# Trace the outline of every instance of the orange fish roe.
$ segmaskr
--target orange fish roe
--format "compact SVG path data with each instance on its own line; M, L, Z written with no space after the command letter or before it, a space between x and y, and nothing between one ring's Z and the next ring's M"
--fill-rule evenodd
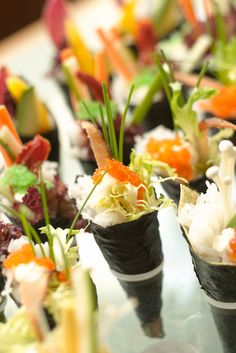
M212 113L218 117L223 118L236 118L236 86L224 86L219 90L218 94L212 97L211 99L201 102L200 105L203 110L207 111Z
M65 271L60 271L62 272L58 272L57 275L57 280L62 283L67 281L67 279L68 279L66 274Z
M173 139L169 139L157 140L151 137L146 146L146 150L150 155L154 159L167 163L170 167L174 168L179 176L189 180L193 179L193 172L191 164L191 154L189 150L183 143L183 142L178 135Z
M228 255L232 262L236 262L236 231L235 229L235 234L234 238L231 239L229 244L229 248Z
M30 244L25 244L19 249L9 254L9 256L4 260L3 264L5 268L9 269L17 266L20 264L26 264L32 261L35 256L34 255Z
M55 265L53 261L52 262L51 258L47 257L35 257L33 260L37 265L42 266L52 271L55 270Z
M129 183L137 187L141 185L142 184L142 180L140 176L129 168L129 167L124 165L120 162L116 160L108 160L107 163L107 167L102 168L100 169L96 169L96 170L92 177L94 183L97 183L101 177L103 173L103 172L107 171L109 175L113 177L117 180L122 183ZM146 190L142 187L140 187L138 191L138 200L142 199L143 191Z
M15 267L21 264L27 264L31 262L34 262L40 266L46 267L46 268L50 270L54 270L55 269L55 265L51 259L47 257L44 258L36 257L33 252L32 248L30 244L24 244L21 248L9 254L9 256L4 260L3 265L6 269L14 268Z

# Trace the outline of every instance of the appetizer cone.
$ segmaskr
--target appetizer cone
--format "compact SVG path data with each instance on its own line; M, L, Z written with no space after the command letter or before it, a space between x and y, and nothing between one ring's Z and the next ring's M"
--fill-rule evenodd
M46 193L48 204L48 211L52 226L56 227L69 228L77 212L74 201L69 197L67 188L58 174L58 163L46 161L51 149L49 141L39 135L35 135L34 139L23 145L19 136L4 106L0 106L0 112L2 111L9 117L7 121L0 121L0 136L1 153L5 167L0 176L0 187L1 199L10 207L16 211L21 207L27 207L31 213L30 223L37 229L45 225L45 217L42 204L42 195L40 194L39 187L42 181L46 183ZM21 223L14 216L14 214L7 214L12 221L22 227Z
M236 158L236 153L235 148L230 141L222 141L219 146L221 158L219 167L214 166L208 169L206 174L208 178L213 180L214 184L207 183L207 190L206 194L199 194L190 190L186 187L182 186L179 210L179 220L185 232L185 236L188 243L196 275L210 305L218 332L223 346L224 353L231 353L235 352L236 348L235 327L236 323L236 297L234 284L236 279L235 246L235 215L236 207L233 201L232 192L234 180L234 166Z
M125 291L128 297L135 297L137 301L136 311L145 333L153 337L163 337L162 321L160 315L162 303L161 295L162 283L162 264L163 258L157 218L157 210L164 205L164 200L161 196L157 199L150 179L149 168L138 160L132 155L130 167L125 166L119 161L111 158L111 154L121 161L120 154L116 155L116 150L122 151L122 144L118 146L114 140L109 149L96 126L87 122L83 124L87 132L99 167L92 177L85 176L77 178L77 182L71 191L77 202L77 206L81 205L84 197L76 192L81 189L87 190L90 185L97 181L96 189L84 208L82 214L83 218L91 220L91 227L94 237L111 269ZM108 133L112 136L112 125Z
M162 63L159 56L156 56L157 62L172 112L175 130L171 131L163 126L160 126L136 138L135 150L140 154L147 154L151 159L158 175L172 177L162 183L163 187L168 193L171 198L178 204L180 195L180 183L189 182L191 188L198 190L200 192L206 191L206 183L205 172L210 165L219 163L218 142L224 138L230 137L236 129L235 125L217 118L208 119L204 121L200 121L195 105L199 101L207 99L217 93L214 87L212 89L212 80L207 79L211 84L211 88L201 87L201 81L208 66L203 67L202 71L196 81L195 86L186 101L183 94L181 83L175 80L175 75L170 64L165 62L168 67L168 71ZM159 166L158 162L162 162L169 166L169 170L162 171ZM222 129L218 134L212 135L209 131L214 128ZM164 54L162 54L161 60L166 60Z
M33 139L38 133L50 141L51 146L51 150L49 154L49 160L55 161L59 162L59 158L60 146L59 142L58 129L53 117L45 105L38 96L35 88L22 78L14 75L6 68L2 67L0 70L0 104L5 105L12 117L18 133L23 143L26 143ZM1 109L0 116L2 122L6 121L7 117L5 112Z

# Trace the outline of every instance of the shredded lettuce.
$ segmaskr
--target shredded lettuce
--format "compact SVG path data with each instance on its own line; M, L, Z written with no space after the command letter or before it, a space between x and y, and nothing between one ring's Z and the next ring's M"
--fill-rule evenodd
M14 165L8 168L7 168L1 181L4 185L10 186L13 189L14 193L19 193L23 194L27 192L28 188L37 184L37 179L35 175L30 171L29 171L27 167L23 165Z
M146 185L152 184L151 183L151 176L155 173L159 172L160 170L162 175L166 175L173 178L177 177L177 174L175 169L171 167L166 163L152 159L150 155L148 153L144 153L137 155L133 149L130 156L131 163L130 161L130 167L131 169L139 174Z

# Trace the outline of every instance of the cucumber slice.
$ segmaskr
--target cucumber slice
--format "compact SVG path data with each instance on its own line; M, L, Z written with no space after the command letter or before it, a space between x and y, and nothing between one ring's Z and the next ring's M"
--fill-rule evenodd
M38 108L38 102L37 97L35 93L34 87L31 86L25 90L20 99L17 105L16 116L16 127L19 134L24 137L33 136L39 132L40 128L40 112Z

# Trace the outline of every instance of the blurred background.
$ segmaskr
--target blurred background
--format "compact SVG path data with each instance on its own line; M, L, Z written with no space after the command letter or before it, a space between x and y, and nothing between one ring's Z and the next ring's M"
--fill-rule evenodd
M0 40L29 24L36 20L36 19L40 18L43 6L45 0L1 0L1 15L2 13L0 24ZM68 0L73 1L75 0Z

